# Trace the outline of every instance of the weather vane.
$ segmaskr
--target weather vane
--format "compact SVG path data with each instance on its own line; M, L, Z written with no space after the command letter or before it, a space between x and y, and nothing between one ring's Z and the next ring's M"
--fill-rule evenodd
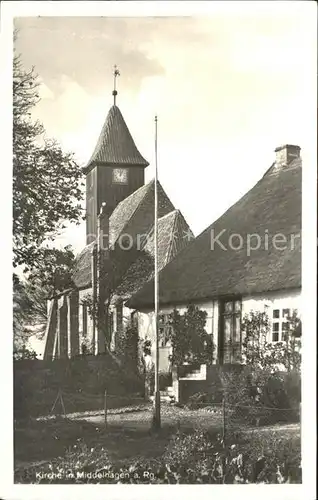
M120 73L117 67L117 65L114 65L114 73L113 71L114 79L114 89L112 93L112 94L114 97L114 105L116 105L116 97L118 93L116 89L116 79L119 75L120 77Z

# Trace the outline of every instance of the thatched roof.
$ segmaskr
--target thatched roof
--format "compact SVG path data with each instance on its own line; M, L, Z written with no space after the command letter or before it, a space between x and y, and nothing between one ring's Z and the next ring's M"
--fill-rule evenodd
M297 159L286 167L280 169L273 165L253 188L193 241L173 260L159 274L159 296L160 304L177 304L223 296L246 295L262 292L301 287L301 161ZM153 283L149 282L126 303L131 308L153 307ZM251 250L249 256L247 250L247 236L256 233L261 237L261 247L257 250ZM230 249L229 239L233 234L238 234L244 239L240 249ZM274 246L272 237L281 233L287 238L287 245L282 249L283 244ZM240 241L238 237L232 236L232 247L239 247ZM216 238L221 233L219 239L226 251L216 242L212 246L212 237ZM292 234L300 236L294 238L294 247L291 242ZM266 235L268 235L268 247L266 250ZM257 242L255 238L251 240L253 245Z
M148 269L153 268L153 235L154 213L154 190L155 184L153 180L143 186L121 202L110 216L110 246L114 249L120 236L126 234L133 239L134 247L138 246L144 253L135 255L134 262L142 257L149 263ZM186 232L189 228L181 213L175 209L159 182L158 183L158 212L159 222L158 226L159 240L159 254L160 268L173 258L179 250L185 246L186 238L181 238L183 229ZM85 247L78 257L75 271L73 277L73 281L78 288L85 288L91 286L91 254L94 246L94 242ZM132 256L125 251L126 258L126 265L130 265ZM124 265L125 259L121 257L122 263L120 267L126 272ZM130 275L135 273L133 268ZM175 242L177 234L178 242Z
M119 108L114 104L109 111L93 153L85 169L83 170L88 171L93 164L122 165L147 167L149 164L142 156L138 150L131 135Z

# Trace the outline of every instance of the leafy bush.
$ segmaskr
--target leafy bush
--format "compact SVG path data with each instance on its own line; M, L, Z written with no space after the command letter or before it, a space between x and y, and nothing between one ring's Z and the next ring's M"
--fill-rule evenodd
M15 360L30 359L37 359L37 353L31 348L26 347L28 346L23 345L23 346L19 348L20 347L15 348L13 352L13 357Z
M211 363L213 358L214 346L212 336L207 334L205 329L207 313L201 310L195 305L189 305L184 314L182 314L176 309L168 316L168 324L169 328L165 330L165 340L171 341L172 349L172 361L173 365L181 366L184 362L199 363Z
M293 371L286 373L282 373L280 374L284 382L284 386L290 406L293 408L299 407L301 400L301 379L300 375L298 371Z
M284 440L271 436L268 442L264 443L264 437L251 439L243 434L236 436L228 446L224 446L220 436L213 433L196 431L189 434L178 433L174 436L160 459L147 461L143 459L138 459L128 465L123 464L119 467L115 466L105 449L100 447L89 447L80 441L69 450L64 457L24 471L17 471L15 475L15 482L33 482L38 483L59 482L76 484L89 483L127 483L192 484L203 484L272 483L301 482L301 477L299 440L294 441ZM56 474L60 474L60 478L56 479Z
M196 431L188 435L176 434L171 442L162 458L168 471L170 471L169 482L192 483L226 483L230 484L237 483L263 482L268 483L291 482L300 482L301 478L300 461L300 445L299 440L291 441L270 435L266 442L263 437L251 436L241 433L232 438L225 447L219 434L200 431Z
M291 316L287 318L285 324L287 328L284 332L284 337L283 341L271 342L268 341L271 329L271 324L268 316L266 312L252 311L248 314L245 314L242 320L242 332L243 336L242 351L242 360L244 364L255 367L275 372L283 369L287 371L300 371L301 365L301 321L294 309Z
M300 390L300 375L297 373L290 375L246 367L240 375L228 373L225 375L221 373L226 401L227 415L228 420L240 420L246 424L267 425L284 421L293 422L298 420L299 416Z

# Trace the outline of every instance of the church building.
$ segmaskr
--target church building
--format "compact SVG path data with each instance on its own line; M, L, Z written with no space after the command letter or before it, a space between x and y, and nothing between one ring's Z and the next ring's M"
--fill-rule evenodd
M287 144L277 148L275 161L255 186L195 239L182 214L174 205L158 181L158 239L159 305L161 315L166 316L176 307L182 313L190 303L207 312L206 332L212 336L215 349L211 364L240 364L243 338L241 326L243 316L252 311L267 311L271 324L268 342L281 342L289 326L289 317L295 312L301 318L301 179L302 163L299 146ZM138 150L116 102L117 92L113 91L114 103L110 109L93 153L84 170L86 177L86 245L78 257L73 279L74 288L50 300L44 359L71 357L90 352L96 354L116 350L118 342L128 325L133 323L141 340L148 340L154 350L155 319L154 314L154 226L155 180L145 183L145 173L148 163ZM168 372L171 347L162 337L159 358L159 370Z
M74 288L50 300L45 344L44 359L49 359L71 357L86 353L98 354L110 350L116 351L116 344L124 329L131 321L136 321L133 311L125 306L125 302L154 276L154 228L155 180L145 183L145 170L149 164L137 148L119 108L116 103L117 94L116 87L113 93L114 103L109 111L92 155L84 170L86 177L86 245L78 257L75 271L73 276ZM194 237L180 210L176 209L158 181L157 185L158 203L158 267L161 271ZM168 364L167 355L163 363Z

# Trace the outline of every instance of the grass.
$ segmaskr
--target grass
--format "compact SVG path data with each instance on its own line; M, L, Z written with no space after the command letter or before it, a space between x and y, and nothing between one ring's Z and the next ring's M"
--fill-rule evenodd
M70 453L74 455L78 453L97 463L104 463L107 455L107 461L119 469L127 467L139 460L145 462L160 461L177 433L191 433L196 428L216 434L222 430L222 417L219 412L209 412L205 409L193 410L163 404L161 409L162 421L162 428L158 433L151 430L152 416L152 406L143 402L137 406L135 398L132 405L121 405L114 400L109 410L106 429L104 423L104 416L101 410L71 413L64 417L44 417L15 423L15 482L34 482L36 471L49 467L51 463L59 464ZM228 439L239 443L240 451L255 461L264 454L270 463L271 457L278 457L282 462L297 460L300 456L300 427L296 424L249 430L237 436L229 434Z
M66 390L62 393L65 409L67 414L81 414L85 412L100 412L104 407L104 394L100 393L91 393L79 390L70 392ZM35 418L41 417L49 415L57 396L58 391L47 388L46 390L36 393L30 402L26 401L25 413ZM116 409L126 407L136 407L143 404L145 402L143 398L136 394L136 395L125 396L115 395L107 395L107 405L109 409ZM59 400L54 411L57 412L62 412L62 408Z
M100 422L98 426L93 421L59 418L46 420L34 420L24 427L17 427L15 431L15 476L20 477L30 469L35 471L44 464L63 456L70 450L79 449L85 443L86 448L99 450L106 449L111 459L118 467L139 457L150 459L156 458L161 456L175 428L167 428L159 433L153 433L150 428L143 427L123 426L120 420L116 425L111 425L106 430Z
M151 429L152 423L152 406L144 402L136 407L135 405L109 409L107 420L107 430L104 424L104 415L102 410L68 414L66 418L62 417L48 416L21 422L16 422L15 431L15 459L17 464L37 461L49 460L62 454L71 446L75 444L80 440L85 440L89 447L102 446L107 446L114 458L120 460L141 454L145 456L156 456L161 449L160 443L166 444L166 440L180 427L184 430L191 430L194 425L208 427L210 422L206 420L206 413L162 405L161 411L163 432L154 435ZM212 423L219 428L219 419Z

